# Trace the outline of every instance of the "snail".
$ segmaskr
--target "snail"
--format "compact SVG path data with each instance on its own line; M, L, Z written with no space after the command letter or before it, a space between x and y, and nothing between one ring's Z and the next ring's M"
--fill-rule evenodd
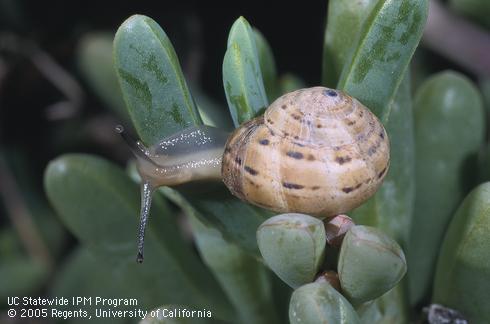
M374 114L357 100L340 91L323 87L315 87L293 91L280 97L268 107L263 115L246 122L230 134L209 126L198 126L189 128L162 140L149 149L126 134L119 125L117 129L129 145L137 158L137 167L142 179L141 192L142 199L137 262L143 262L144 233L151 203L151 196L154 189L160 186L173 186L197 180L222 180L232 194L243 200L258 206L278 212L290 212L303 213L322 218L344 213L360 205L375 193L381 184L389 167L389 141L384 127Z

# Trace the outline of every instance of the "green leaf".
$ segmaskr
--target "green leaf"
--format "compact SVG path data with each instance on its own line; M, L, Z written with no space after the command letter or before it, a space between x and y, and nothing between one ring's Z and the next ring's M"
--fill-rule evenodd
M404 278L397 286L382 296L371 302L366 303L357 308L356 308L362 323L369 324L375 323L378 324L409 324L408 304L406 290L407 289L403 286L406 281Z
M352 1L338 0L330 0L328 3L327 22L324 39L324 43L322 60L322 84L331 88L335 88L348 58L353 49L361 29L362 23L369 14L374 6L379 1L375 0Z
M275 216L262 223L257 232L257 239L262 257L270 269L280 278L292 288L297 288L305 284L312 282L320 271L324 260L326 243L327 239L325 231L325 224L319 219L305 214L289 213Z
M119 85L114 66L113 51L113 43L114 35L109 32L92 32L84 35L79 42L77 49L77 59L79 68L86 81L92 89L102 100L106 105L121 117L125 121L129 121L128 113L126 109L121 90Z
M355 306L376 299L389 291L402 279L406 272L407 266L404 253L401 248L394 239L387 235L382 231L374 227L357 225L350 228L343 240L339 255L337 268L343 295Z
M289 312L289 319L291 324L308 324L327 323L350 324L356 324L360 323L358 316L351 304L336 290L328 282L315 282L301 286L294 291L291 297Z
M183 303L192 306L209 308L223 317L230 316L227 303L219 287L205 267L200 263L197 257L181 238L174 219L168 212L163 200L155 197L152 212L153 218L147 231L145 247L147 258L143 265L138 265L135 261L139 206L137 185L119 168L103 159L87 155L72 154L63 156L49 163L45 176L45 185L48 196L64 223L79 240L99 257L114 262L114 267L122 271L133 271L134 279L124 284L138 291L145 291L145 296L151 296L155 302L153 308L162 303Z
M338 88L345 91L368 107L384 122L389 118L391 104L403 79L411 58L421 38L427 16L428 6L428 0L402 0L398 1L380 0L374 7L362 25L358 38L350 57L344 67L338 84Z
M138 302L138 308L145 310L149 307L151 307L152 301L141 297L140 291L128 291L124 288L128 286L124 282L119 280L121 272L121 268L115 268L111 267L107 260L97 258L85 248L78 246L73 251L59 268L53 282L49 287L49 292L50 298L61 297L69 298L70 303L66 306L61 305L56 308L62 311L73 311L74 306L71 298L76 297L92 297L92 304L80 304L79 307L95 315L95 308L101 308L95 306L95 297L98 296L104 298L136 298ZM124 319L117 319L97 318L93 315L90 323L99 323L103 324L108 322L112 324L128 322ZM70 318L70 324L86 323L88 318ZM135 280L135 277L125 279L127 280ZM124 306L120 306L122 311Z
M490 183L488 182L477 187L466 197L454 216L445 235L438 261L434 287L433 302L455 309L461 312L470 323L490 323L490 300L487 295L490 290L490 238L488 234L490 230Z
M490 28L490 22L489 18L490 14L490 2L487 0L449 0L449 5L451 9L460 14L468 17L488 28Z
M410 78L408 73L398 91L397 95L391 105L391 115L385 126L390 142L390 167L382 185L376 194L365 203L351 213L351 217L358 223L379 228L394 238L403 246L407 247L410 231L410 227L413 210L415 181L414 176L414 151L413 116L410 85Z
M269 102L274 101L279 95L277 87L277 76L276 65L271 47L261 32L257 29L253 28L258 55L260 67L263 79L264 86L266 91Z
M474 85L463 75L452 72L444 72L435 75L426 81L418 90L415 97L414 108L416 157L415 180L416 195L412 227L407 257L409 266L410 298L412 304L419 302L428 292L433 276L436 259L445 230L455 209L467 190L474 186L477 168L476 155L484 141L484 113L480 96Z
M150 18L142 15L134 15L129 18L121 25L116 34L114 42L114 58L116 70L130 117L139 136L146 145L152 145L167 136L190 126L203 124L185 81L176 54L170 41L165 33L157 23Z
M247 253L240 247L234 243L226 240L220 232L209 224L202 222L193 212L190 216L190 221L199 251L206 264L213 272L237 311L240 319L242 323L263 323L265 324L278 322L273 301L272 290L270 275L265 266L251 255Z
M407 70L406 75L391 106L391 116L385 125L390 141L390 167L382 185L376 194L365 203L352 212L351 216L357 223L377 227L397 240L403 247L407 247L410 233L410 228L413 211L415 182L414 177L415 169L415 153L413 127L413 113L410 86L410 76ZM361 318L365 323L404 323L408 321L407 289L405 279L391 291L377 299L373 304L371 311ZM368 320L370 316L379 316L377 320ZM373 309L378 309L373 315Z
M236 127L242 123L254 117L263 112L268 105L268 102L264 86L254 34L250 25L242 16L234 22L229 34L227 49L224 59L223 66L223 80L224 88L233 121Z
M167 187L159 189L165 194L165 196L185 210L185 205L190 205L198 212L198 216L202 217L200 220L206 223L210 223L222 233L225 239L233 242L257 258L260 258L256 237L256 232L261 223L273 215L273 212L262 209L244 202L231 195L227 189L222 187L213 191L212 194L206 193L204 198L202 195L186 195L185 199L179 192Z

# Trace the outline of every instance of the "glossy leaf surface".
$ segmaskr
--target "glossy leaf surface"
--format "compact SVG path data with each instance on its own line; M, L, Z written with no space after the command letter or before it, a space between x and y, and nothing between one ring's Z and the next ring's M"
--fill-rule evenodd
M169 39L160 26L151 18L141 15L134 15L129 18L121 25L116 34L114 42L114 58L116 71L130 117L139 136L146 145L150 145L177 131L202 122L181 70L177 56Z
M455 309L462 313L470 323L490 323L490 300L487 295L490 290L490 283L488 279L490 275L490 238L488 234L490 230L490 183L486 182L473 190L464 200L453 217L446 233L438 260L433 295L433 302Z
M442 72L428 79L417 91L414 104L416 159L416 192L414 214L408 252L410 291L411 302L416 303L428 292L433 276L437 256L446 228L455 209L464 196L465 192L474 185L477 170L476 155L483 143L485 118L480 96L476 88L466 77L454 72Z
M255 35L249 23L242 16L236 20L231 29L228 38L228 44L223 63L223 84L229 108L235 127L263 112L268 105L268 101L262 76L257 48L255 41Z

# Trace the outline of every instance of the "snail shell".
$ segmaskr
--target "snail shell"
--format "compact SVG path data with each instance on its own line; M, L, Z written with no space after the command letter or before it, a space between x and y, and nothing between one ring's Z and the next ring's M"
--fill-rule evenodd
M284 95L271 104L264 115L247 122L233 132L226 143L222 162L222 173L223 181L232 193L241 199L256 205L279 212L297 212L323 217L344 213L360 205L377 191L387 172L389 165L389 141L383 126L373 113L358 101L340 91L321 87L314 87L295 91Z

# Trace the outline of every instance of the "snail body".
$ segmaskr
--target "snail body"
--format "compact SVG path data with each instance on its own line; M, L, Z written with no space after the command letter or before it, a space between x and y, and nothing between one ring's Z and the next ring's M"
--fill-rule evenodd
M308 214L322 218L346 212L358 206L374 194L381 184L389 166L389 142L385 129L375 115L358 101L340 91L321 87L298 90L281 96L270 105L263 115L247 122L230 134L209 126L192 127L164 139L148 149L139 142L131 139L122 129L118 130L128 143L137 157L138 170L142 179L141 194L142 198L138 262L143 260L144 232L151 203L151 195L154 189L160 186L173 186L196 180L221 180L235 196L250 203L279 212L292 212Z

